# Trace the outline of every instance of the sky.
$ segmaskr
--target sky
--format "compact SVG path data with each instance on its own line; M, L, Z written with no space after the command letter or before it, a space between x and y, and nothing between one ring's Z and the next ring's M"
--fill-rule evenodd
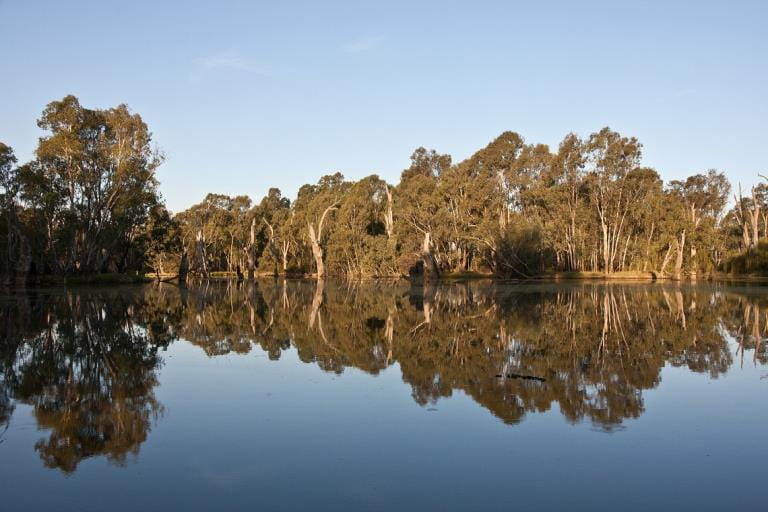
M170 209L177 212L201 200L209 192L249 196L257 201L274 185L292 199L301 185L338 170L353 180L375 173L395 183L414 149L422 145L463 160L508 129L522 134L528 142L549 144L553 150L569 131L585 137L606 125L643 143L644 162L669 180L716 168L747 188L768 171L768 1L561 2L529 1L248 2L36 1L0 0L0 140L13 147L21 162L32 158L41 131L35 124L46 103L74 93L87 108L107 108L123 103L142 116L167 159L158 172L160 189Z

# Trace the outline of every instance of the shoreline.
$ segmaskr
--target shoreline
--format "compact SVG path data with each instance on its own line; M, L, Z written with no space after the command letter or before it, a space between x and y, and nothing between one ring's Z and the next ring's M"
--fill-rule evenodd
M634 282L638 283L663 282L693 283L702 282L726 282L768 284L768 276L756 274L727 274L719 272L706 274L692 278L688 276L678 279L668 275L659 275L653 272L620 272L609 274L598 272L559 272L535 276L528 278L501 278L493 275L473 272L446 274L428 282L440 283L485 280L506 283L569 282ZM31 288L63 288L85 286L147 284L161 282L178 283L178 274L126 274L108 273L77 276L43 276L20 284L11 277L0 281L0 288L6 289ZM422 276L411 277L405 276L386 276L346 278L342 276L327 276L327 280L366 281L384 281L403 280L418 284L426 282ZM270 279L317 280L313 274L273 274L261 273L254 276L255 280ZM210 280L214 281L237 280L237 275L233 272L212 272L206 279L199 276L189 276L188 281ZM242 282L248 282L246 277Z

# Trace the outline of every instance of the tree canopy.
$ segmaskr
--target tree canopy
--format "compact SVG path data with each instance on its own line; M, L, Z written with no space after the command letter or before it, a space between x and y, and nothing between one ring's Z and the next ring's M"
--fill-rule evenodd
M526 278L554 272L641 272L677 278L707 274L718 269L750 271L762 266L751 254L760 251L760 241L768 237L768 186L760 184L731 197L731 186L723 173L712 168L665 184L658 171L643 165L641 142L605 127L584 138L570 132L555 149L526 141L522 135L508 130L466 159L455 163L450 155L419 146L395 185L375 175L352 181L337 171L299 189L294 201L274 187L261 200L210 193L200 202L175 215L165 209L154 173L164 160L141 117L124 105L106 109L87 109L72 95L46 105L37 124L43 131L33 160L20 165L10 147L0 142L0 204L2 208L0 273L6 282L32 276L132 272L174 273L181 266L198 275L227 272L251 278L258 274L340 275L354 277L423 275L427 277L470 272L503 277Z

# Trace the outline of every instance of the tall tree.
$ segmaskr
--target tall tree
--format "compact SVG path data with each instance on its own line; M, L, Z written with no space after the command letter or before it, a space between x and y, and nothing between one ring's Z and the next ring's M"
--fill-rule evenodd
M711 241L712 237L707 235L716 229L720 221L727 202L730 189L730 185L724 175L711 168L706 174L698 174L688 177L685 181L675 180L669 184L670 190L682 203L686 211L681 223L681 229L678 241L678 256L677 261L682 264L687 236L689 241L690 263L690 272L692 276L696 276L699 265L697 259L698 247L707 240ZM679 276L680 270L679 265L675 273ZM753 217L756 225L757 217ZM754 211L759 214L759 208Z
M306 229L307 238L314 262L315 274L319 279L326 276L324 253L328 235L328 225L332 220L333 212L338 209L343 197L350 185L338 171L334 174L323 176L316 185L306 185L300 189L295 205L295 214L299 220L295 228L300 229L299 225L303 222Z
M393 194L395 198L395 222L399 222L402 230L402 251L405 257L405 270L415 267L416 259L421 261L425 276L437 277L440 272L435 253L435 233L438 226L444 229L450 220L446 206L438 195L438 187L442 176L451 166L451 156L420 147L411 156L411 165L402 172L400 183Z
M17 159L11 147L0 141L0 187L2 191L0 207L4 223L4 231L0 240L4 248L2 264L0 268L0 273L13 273L13 266L18 256L17 251L20 241L21 234L18 227L16 205L18 190L18 181L16 175L18 171L16 167Z
M58 207L64 210L69 242L64 248L65 252L63 267L66 272L94 272L103 270L122 244L130 244L137 233L136 229L146 221L150 208L158 202L157 185L154 174L164 157L151 145L151 135L146 125L138 114L132 114L125 105L105 110L93 110L82 107L75 96L68 96L60 101L51 102L44 111L37 125L50 134L41 138L36 153L42 175L53 184L53 189L61 194Z
M631 172L639 167L641 155L641 146L637 139L624 137L606 127L590 136L586 144L590 199L597 214L600 228L602 267L606 274L615 270L628 216L636 204L642 191L632 187L628 178Z

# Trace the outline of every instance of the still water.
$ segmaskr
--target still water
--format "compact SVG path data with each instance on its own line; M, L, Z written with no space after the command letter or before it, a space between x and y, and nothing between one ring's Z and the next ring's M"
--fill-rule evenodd
M477 281L424 287L389 281L358 283L266 280L253 283L214 282L181 288L171 284L59 291L33 290L0 297L0 510L114 511L119 510L627 510L766 510L768 474L768 349L768 288L701 284L505 284Z

